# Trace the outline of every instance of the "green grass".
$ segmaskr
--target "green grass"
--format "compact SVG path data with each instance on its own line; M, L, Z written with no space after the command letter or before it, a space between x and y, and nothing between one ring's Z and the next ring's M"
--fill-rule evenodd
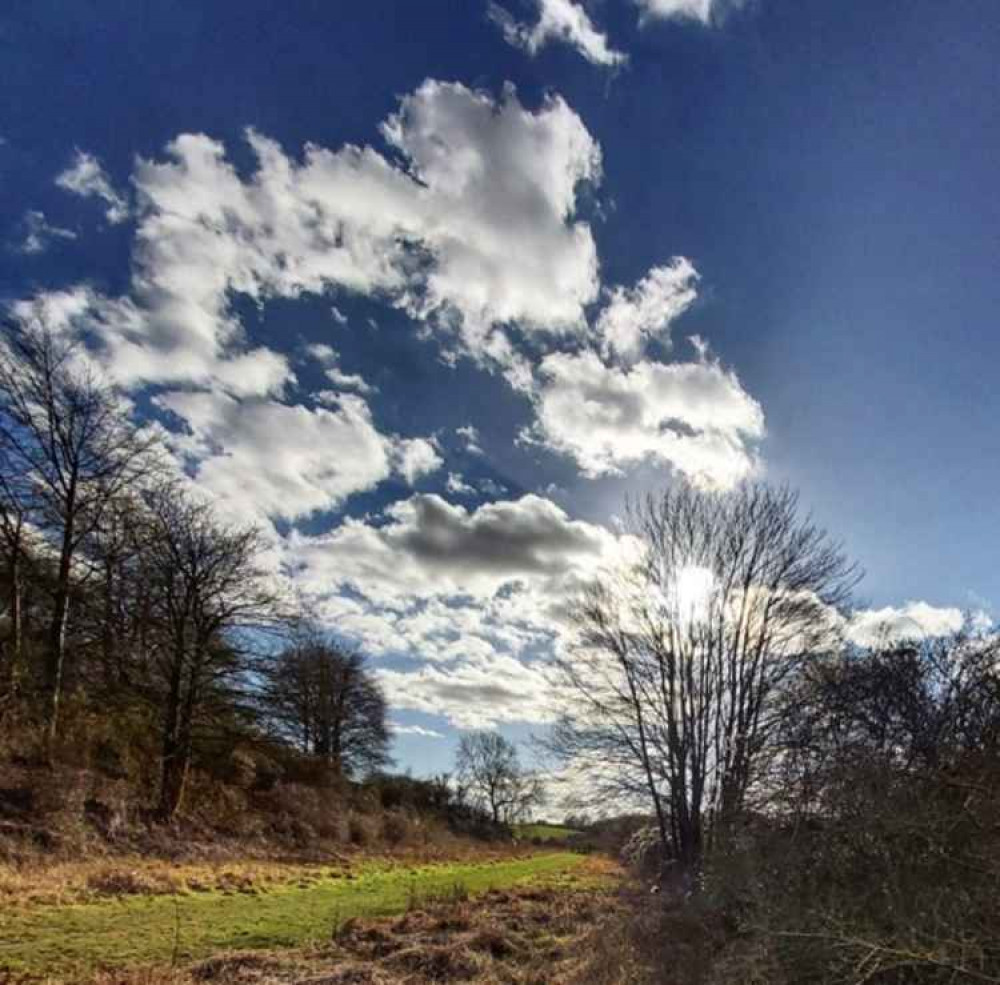
M388 915L404 911L412 902L461 890L470 894L535 881L552 881L568 877L584 858L570 853L549 853L525 858L487 863L453 863L389 869L372 865L351 879L331 877L308 886L282 886L263 893L206 893L148 897L130 897L94 903L30 908L0 914L0 969L33 974L79 972L141 964L155 964L198 959L227 949L268 949L328 940L335 926L351 917Z
M541 841L560 841L578 833L575 829L560 825L543 824L520 824L514 826L514 832L516 837L523 840L537 839Z

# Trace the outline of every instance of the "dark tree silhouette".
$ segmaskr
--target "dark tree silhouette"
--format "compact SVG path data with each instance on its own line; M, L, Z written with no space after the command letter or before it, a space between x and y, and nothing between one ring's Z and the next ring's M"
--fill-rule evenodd
M184 496L175 486L165 486L148 497L152 528L149 556L153 587L153 617L158 636L153 653L154 679L162 710L162 758L159 812L164 819L170 818L181 804L193 748L194 729L203 710L221 690L239 679L246 668L246 630L261 630L275 617L277 599L258 563L262 545L259 533L255 527L230 527L219 521L207 504Z
M293 743L303 752L323 760L337 777L360 778L380 770L390 762L388 750L391 736L387 721L386 699L380 686L367 667L363 656L330 640L313 628L302 633L272 660L263 697L265 713L273 722L280 735Z
M556 661L564 714L554 730L553 749L584 772L592 801L623 796L648 803L654 811L665 851L690 863L698 861L717 822L736 816L767 771L779 720L776 699L807 655L835 643L833 609L844 602L855 580L854 571L824 532L799 515L795 493L754 483L723 494L680 485L628 507L627 530L635 545L634 558L587 589L576 609L577 639L570 655Z
M48 700L48 731L49 745L56 735L65 673L66 637L75 560L82 542L99 522L108 503L144 476L149 466L148 457L151 441L136 430L113 390L87 364L78 348L53 333L11 324L0 348L0 459L7 481L4 492L6 516L28 507L23 495L29 496L33 518L52 543L56 568L43 678ZM25 477L16 493L12 484Z

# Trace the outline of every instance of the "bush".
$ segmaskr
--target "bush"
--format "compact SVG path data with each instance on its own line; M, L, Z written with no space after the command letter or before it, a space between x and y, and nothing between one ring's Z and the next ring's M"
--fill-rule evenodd
M643 879L656 879L660 877L668 860L661 841L658 828L654 826L645 826L635 831L625 843L620 852L621 862Z
M383 838L388 845L397 846L409 840L411 832L411 825L409 819L403 814L397 811L390 811L385 814L383 821Z
M371 816L352 812L348 819L348 835L350 843L359 847L363 847L373 844L377 839L378 832L376 819Z

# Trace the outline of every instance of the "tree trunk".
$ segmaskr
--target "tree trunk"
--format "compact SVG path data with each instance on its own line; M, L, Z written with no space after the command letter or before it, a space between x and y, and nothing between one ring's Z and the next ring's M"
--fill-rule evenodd
M52 618L50 625L46 666L46 686L49 708L47 735L47 751L50 758L58 730L60 709L65 671L65 647L70 598L70 576L72 557L71 538L71 526L68 526L60 558Z
M111 692L121 683L117 655L117 637L115 625L115 601L114 596L115 586L113 561L106 560L104 574L103 624L101 628L101 641L102 667L106 688Z
M175 654L174 665L171 669L170 687L166 699L162 744L160 796L157 814L161 820L168 821L177 810L183 790L186 766L183 762L181 727L181 696L184 660L183 649Z
M12 694L16 687L22 664L23 648L23 592L20 557L20 547L15 547L10 566L10 616L11 626L8 665L5 669L0 687Z

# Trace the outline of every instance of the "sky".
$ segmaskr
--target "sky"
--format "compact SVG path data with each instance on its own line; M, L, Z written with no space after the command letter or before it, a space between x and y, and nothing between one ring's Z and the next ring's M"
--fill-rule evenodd
M1000 6L990 0L380 0L31 2L0 11L0 303L8 317L76 337L227 519L260 524L270 537L273 569L311 600L331 629L368 652L392 703L398 765L424 775L448 768L461 730L488 727L522 740L549 720L544 661L563 636L565 605L587 576L615 559L623 498L682 479L720 490L752 477L787 483L865 571L848 631L861 642L883 625L935 635L993 615L1000 590L991 537L999 516L998 339Z

